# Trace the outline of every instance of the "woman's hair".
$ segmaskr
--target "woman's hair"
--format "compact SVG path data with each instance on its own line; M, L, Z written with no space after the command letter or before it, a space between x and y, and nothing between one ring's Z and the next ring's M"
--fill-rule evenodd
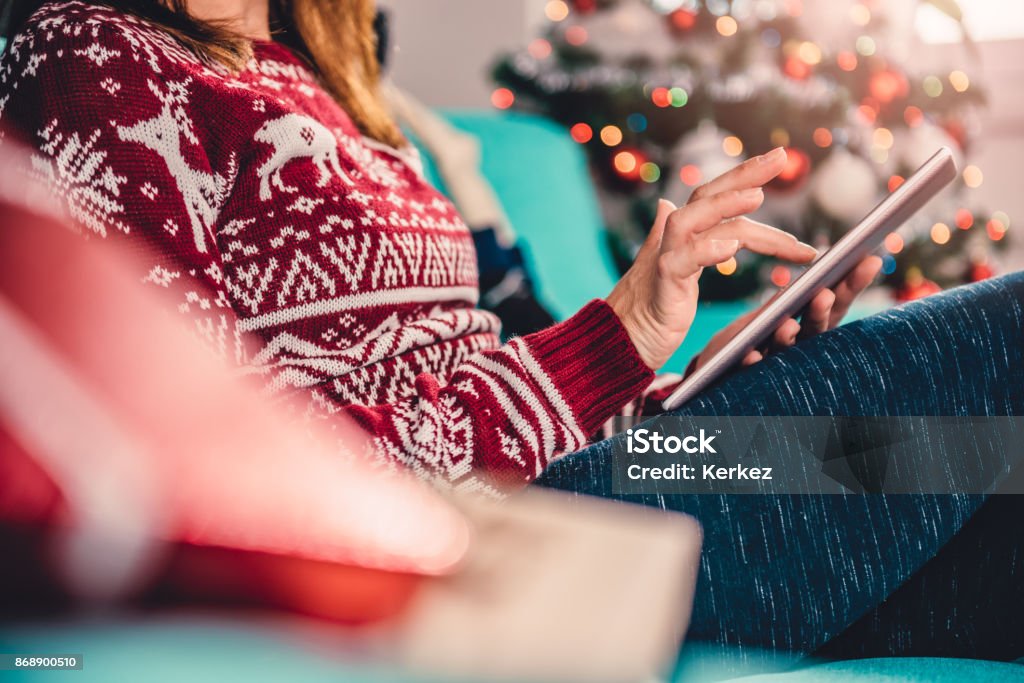
M373 0L270 0L271 18L276 38L305 56L314 66L326 88L347 112L364 135L396 147L404 145L405 140L379 95L379 65L376 52L377 39L374 27L375 8ZM232 30L223 22L200 21L187 12L186 0L87 0L95 4L108 6L144 19L162 28L195 53L238 72L253 53L250 40ZM22 20L42 2L28 0L15 10Z

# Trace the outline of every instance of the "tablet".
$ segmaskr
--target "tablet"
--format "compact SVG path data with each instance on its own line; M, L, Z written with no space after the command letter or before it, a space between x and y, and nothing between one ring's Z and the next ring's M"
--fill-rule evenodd
M798 315L821 290L835 286L865 257L880 245L886 236L896 229L954 179L958 173L951 150L943 146L893 192L886 197L863 219L785 288L730 341L685 380L663 403L664 410L676 409L707 388L740 362L745 355L765 342L786 319Z

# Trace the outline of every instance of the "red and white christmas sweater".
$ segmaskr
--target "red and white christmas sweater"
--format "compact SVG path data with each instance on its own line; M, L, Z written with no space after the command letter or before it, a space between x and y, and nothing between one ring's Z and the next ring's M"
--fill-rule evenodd
M196 56L159 28L115 10L79 2L46 3L17 34L0 63L0 129L32 146L31 173L55 188L87 237L131 241L147 259L141 283L168 291L205 341L236 363L262 377L271 393L303 400L318 417L347 412L372 433L379 458L455 488L479 490L531 481L557 456L577 449L613 414L640 395L652 378L612 310L598 299L555 327L500 345L498 319L477 308L477 267L470 234L451 204L424 181L415 155L364 138L304 61L279 43L256 43L254 57L241 73L233 74Z

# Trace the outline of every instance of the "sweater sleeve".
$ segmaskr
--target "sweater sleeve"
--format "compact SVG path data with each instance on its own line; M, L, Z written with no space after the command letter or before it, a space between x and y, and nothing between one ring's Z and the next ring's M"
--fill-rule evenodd
M652 377L614 313L603 301L595 300L565 322L498 347L492 327L479 323L485 314L461 304L440 306L438 315L425 320L377 321L358 344L361 364L348 365L339 358L354 348L327 348L323 340L340 316L316 313L279 323L276 299L246 300L273 274L284 279L282 240L294 238L264 222L234 220L226 191L243 186L231 155L221 152L230 129L204 127L203 112L213 112L214 102L198 110L196 74L176 72L162 56L174 46L154 43L154 36L137 34L132 42L105 23L70 21L58 11L18 36L0 65L0 126L25 139L33 149L31 171L61 195L86 237L129 241L141 255L140 283L168 291L178 310L192 320L199 334L228 358L264 380L269 392L307 405L315 418L328 421L355 418L373 437L375 455L388 465L403 465L421 477L455 489L496 491L531 481L558 455L578 449L607 419L640 394ZM370 379L394 383L384 401L331 388L345 378L355 383L377 361L390 375ZM299 272L292 311L316 308L315 281ZM462 350L453 364L431 342L438 338ZM420 349L425 357L411 377L403 352ZM268 177L271 194L297 179ZM270 319L268 327L247 327L245 314ZM381 292L365 289L357 294L370 307ZM313 189L321 186L323 174L309 163ZM334 170L334 157L325 157L324 173ZM260 192L252 187L250 203L261 203ZM303 216L302 206L294 205L292 215Z

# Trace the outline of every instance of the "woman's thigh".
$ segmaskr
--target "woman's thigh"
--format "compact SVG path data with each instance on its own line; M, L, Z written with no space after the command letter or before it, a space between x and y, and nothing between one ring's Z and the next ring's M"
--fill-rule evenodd
M809 652L876 605L937 552L984 501L979 495L819 496L683 495L612 496L611 491L611 439L554 462L537 483L575 493L616 497L694 515L704 526L705 541L690 637L720 642ZM807 341L733 375L684 406L677 415L819 415L868 416L973 415L1024 415L1024 275L1016 274L956 289L852 323Z

